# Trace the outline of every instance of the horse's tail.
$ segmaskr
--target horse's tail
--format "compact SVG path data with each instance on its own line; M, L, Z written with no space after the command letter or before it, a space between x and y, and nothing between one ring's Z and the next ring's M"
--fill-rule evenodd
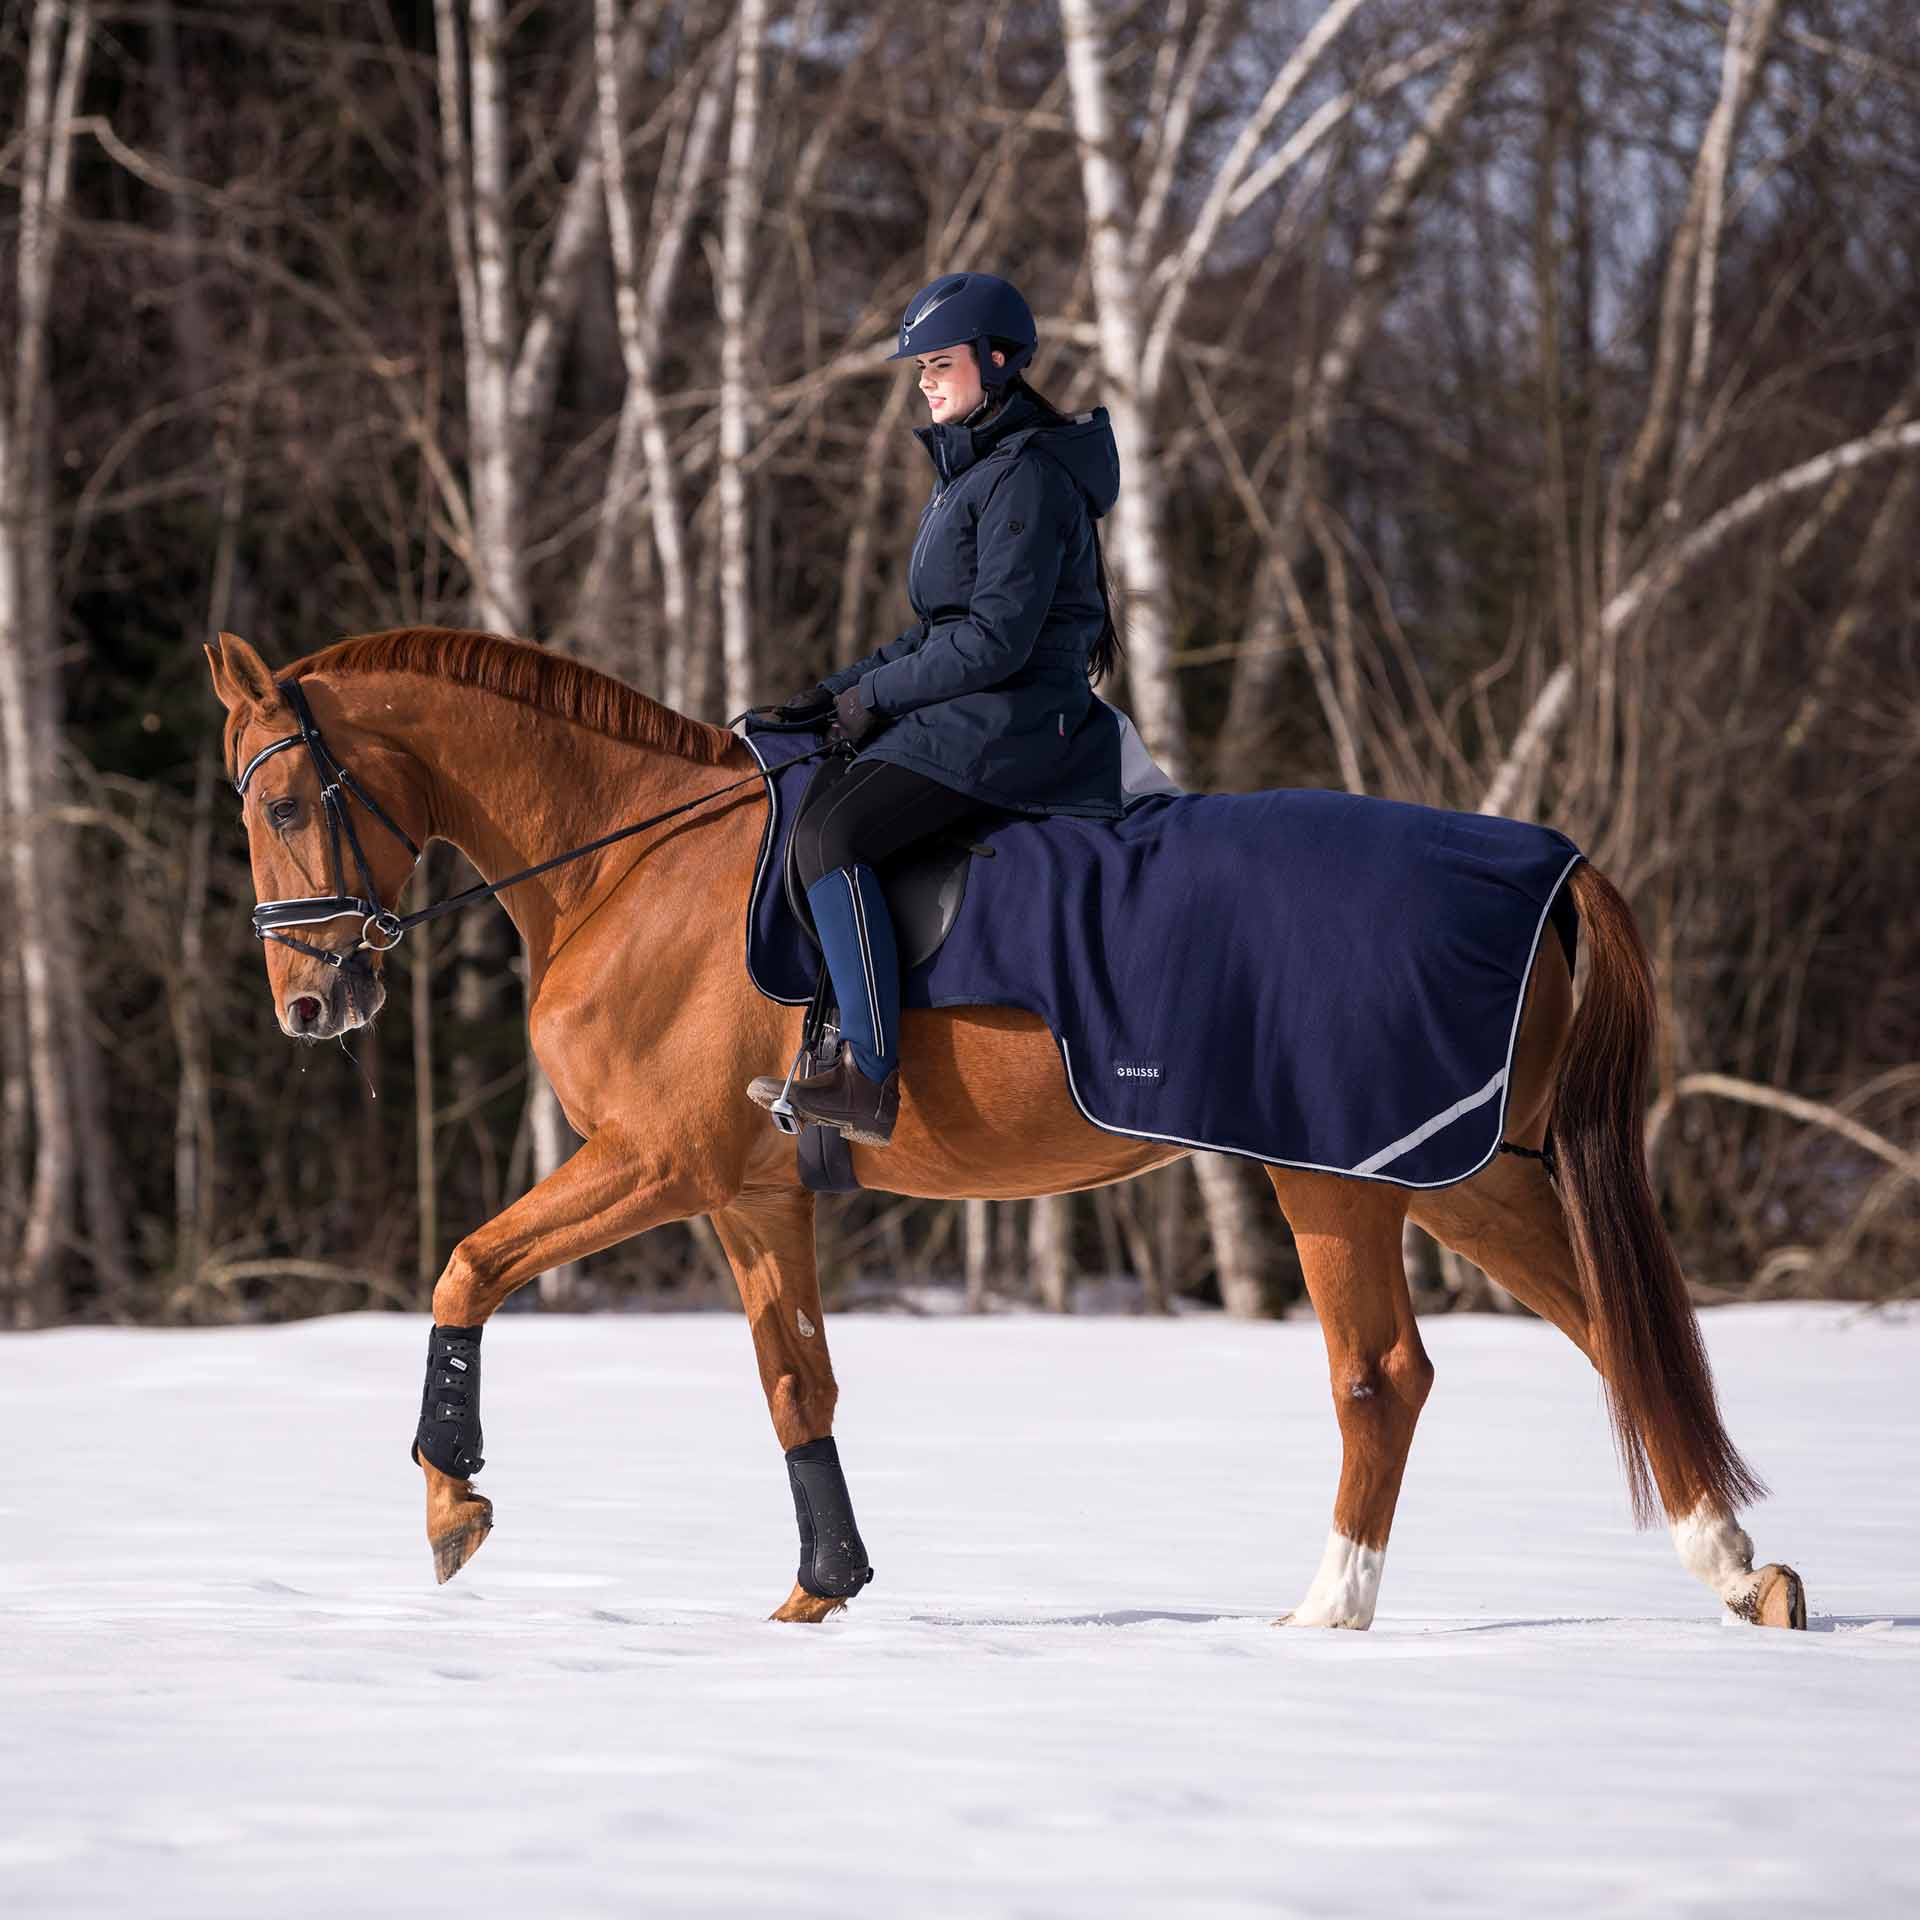
M1589 863L1581 862L1568 881L1589 949L1588 979L1571 1028L1555 1089L1552 1129L1575 1260L1636 1520L1647 1525L1658 1513L1650 1456L1659 1458L1674 1483L1675 1519L1703 1498L1731 1513L1765 1492L1722 1426L1701 1336L1676 1252L1654 1199L1643 1140L1646 1094L1658 1017L1650 963L1630 909L1617 888Z

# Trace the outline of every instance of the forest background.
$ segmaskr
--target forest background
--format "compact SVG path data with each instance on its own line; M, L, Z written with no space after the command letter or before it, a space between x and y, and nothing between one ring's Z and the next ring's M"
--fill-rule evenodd
M1542 819L1569 832L1631 895L1657 961L1666 1025L1649 1133L1660 1195L1702 1299L1909 1294L1920 1221L1920 931L1915 497L1920 461L1920 18L1872 0L866 0L307 0L0 0L0 1326L82 1319L192 1323L423 1303L450 1248L572 1144L527 1052L513 938L491 910L412 936L384 1018L343 1051L292 1046L276 1030L246 912L253 895L200 643L224 626L282 662L348 633L422 622L533 636L709 720L787 693L908 625L902 571L928 477L910 376L884 362L903 301L935 273L968 266L1012 277L1040 314L1036 384L1062 406L1112 409L1126 482L1107 542L1126 606L1125 704L1161 762L1192 787L1327 786ZM1299 1291L1284 1230L1256 1168L1208 1155L1127 1186L1017 1206L858 1197L821 1206L829 1304L941 1298L1281 1310ZM701 1304L734 1297L716 1242L702 1222L658 1231L530 1287L528 1304ZM1511 1305L1483 1277L1415 1236L1407 1249L1423 1305ZM410 898L444 895L462 876L440 848Z

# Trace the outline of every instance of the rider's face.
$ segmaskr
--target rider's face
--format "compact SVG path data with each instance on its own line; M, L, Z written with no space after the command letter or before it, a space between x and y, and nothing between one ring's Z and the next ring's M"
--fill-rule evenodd
M919 387L929 406L931 420L936 424L964 419L978 407L985 394L973 348L965 345L916 356ZM1004 365L1005 355L996 349L993 354L995 366Z

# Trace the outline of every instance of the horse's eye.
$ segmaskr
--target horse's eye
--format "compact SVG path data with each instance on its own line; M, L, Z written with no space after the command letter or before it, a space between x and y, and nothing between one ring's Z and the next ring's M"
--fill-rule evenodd
M271 823L277 827L290 825L298 810L297 802L291 798L281 798L270 803L267 809L268 817Z

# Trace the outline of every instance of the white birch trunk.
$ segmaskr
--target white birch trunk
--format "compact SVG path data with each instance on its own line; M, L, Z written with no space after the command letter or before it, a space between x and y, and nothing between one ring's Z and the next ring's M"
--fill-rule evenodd
M519 511L519 463L512 410L513 336L512 283L509 260L508 135L501 0L470 0L468 46L471 98L475 308L479 331L477 358L469 362L478 376L468 395L476 517L482 573L479 589L481 624L511 634L525 634L530 623Z
M510 634L527 634L531 621L518 473L543 421L515 414L515 344L508 206L509 133L501 0L469 0L464 63L453 0L435 0L442 143L452 248L464 338L474 548L473 617L478 626ZM570 1152L570 1134L550 1084L536 1061L529 1060L528 1123L535 1183L554 1172ZM574 1271L561 1268L541 1280L542 1299L567 1298L575 1287ZM472 941L485 944L476 926Z
M755 160L766 0L740 0L733 115L730 133L718 303L722 327L719 488L720 591L723 665L723 704L728 715L750 706L755 698L749 589L748 505L745 465L752 436L747 374L748 288L757 201Z
M965 1311L976 1314L985 1312L992 1253L992 1227L989 1202L982 1199L969 1199L963 1202L963 1243L964 1247Z
M654 373L661 327L677 278L719 116L721 93L715 81L701 87L681 149L672 190L659 196L664 205L653 236L652 261L642 280L640 236L625 161L619 60L614 56L617 0L596 0L599 151L616 285L616 309L627 384L595 553L588 572L588 598L598 598L618 543L628 535L636 459L640 467L660 577L664 672L658 692L669 706L684 711L688 691L686 656L691 595L676 468Z
M1102 370L1122 471L1113 557L1122 582L1131 709L1150 753L1179 782L1190 778L1188 737L1174 670L1170 592L1164 553L1164 493L1151 432L1150 397L1142 386L1143 346L1142 288L1131 245L1128 182L1116 149L1116 135L1103 55L1108 35L1095 0L1059 0L1073 123L1088 225L1089 251Z
M1037 1196L1029 1205L1028 1258L1031 1275L1042 1307L1051 1312L1069 1313L1072 1306L1072 1276L1068 1240L1070 1197L1062 1195Z
M37 775L40 757L33 735L34 676L44 670L44 643L31 629L26 617L17 526L30 504L20 498L17 452L7 423L0 423L0 608L0 757L4 762L9 876L15 913L12 932L19 973L27 1082L31 1090L33 1165L24 1226L10 1262L6 1324L18 1329L33 1326L49 1314L54 1263L70 1225L74 1148L70 1102L60 1049L57 964L46 927L33 905L47 897L45 841L41 829L47 811Z
M1124 478L1116 511L1117 553L1127 611L1126 638L1132 710L1150 752L1177 782L1191 780L1189 744L1174 666L1170 589L1165 555L1164 494L1151 426L1151 393L1144 384L1143 285L1129 230L1129 187L1118 157L1103 55L1106 33L1094 0L1060 0L1072 114L1089 229L1089 249L1102 368ZM1258 1311L1261 1242L1242 1170L1208 1155L1196 1155L1196 1172L1223 1289L1235 1311Z
M45 829L53 808L59 706L53 648L50 473L42 452L48 324L62 215L70 176L70 124L90 50L91 8L37 0L31 18L19 163L22 169L11 368L0 362L0 742L9 876L34 1157L21 1236L6 1269L0 1322L25 1328L57 1313L56 1262L71 1231L77 1144L67 1046L93 1046L89 1035L68 1032L70 999L64 971L72 962L61 847Z

